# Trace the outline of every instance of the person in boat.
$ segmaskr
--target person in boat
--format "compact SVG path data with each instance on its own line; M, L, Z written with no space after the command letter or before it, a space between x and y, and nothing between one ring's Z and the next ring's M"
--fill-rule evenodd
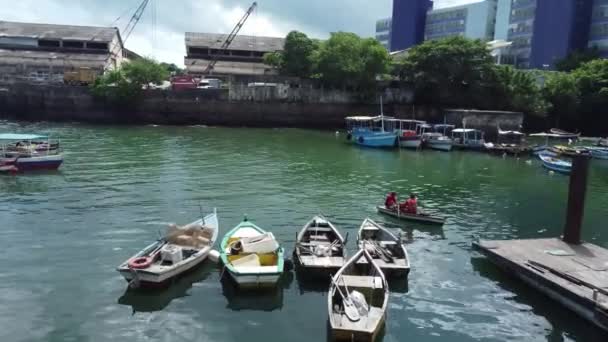
M397 196L396 192L390 192L387 196L385 200L385 207L388 209L396 209L396 208L398 204Z
M408 199L399 205L399 207L400 211L405 213L412 214L417 214L418 209L417 206L417 200L416 195L412 193Z

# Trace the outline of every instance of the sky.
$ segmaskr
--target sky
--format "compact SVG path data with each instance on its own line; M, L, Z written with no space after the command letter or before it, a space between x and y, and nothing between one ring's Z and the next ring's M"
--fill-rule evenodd
M136 28L126 42L126 47L141 55L152 57L159 61L170 62L182 66L185 53L184 32L229 33L254 0L151 0ZM258 6L239 33L260 36L284 36L291 30L301 31L312 37L322 39L328 37L330 32L347 31L368 37L373 36L377 19L390 17L392 12L392 0L257 0ZM58 24L102 26L115 26L122 30L127 24L141 0L0 0L0 20ZM476 0L435 0L435 8L473 2Z

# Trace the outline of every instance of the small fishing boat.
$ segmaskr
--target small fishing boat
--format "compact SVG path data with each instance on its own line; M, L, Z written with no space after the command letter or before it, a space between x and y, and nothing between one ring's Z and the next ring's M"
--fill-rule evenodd
M559 155L569 156L570 157L580 155L587 155L591 154L587 147L577 146L573 146L555 145L557 146L553 146L548 150L555 153Z
M171 225L165 237L148 246L118 266L117 271L129 282L131 287L162 287L167 285L171 280L195 267L205 260L211 251L218 237L219 225L217 213L215 209L213 213L182 227Z
M50 170L57 170L63 162L63 156L60 152L58 143L51 142L47 136L30 134L0 134L0 142L3 142L0 147L0 164L5 165L13 165L20 171L41 170L39 169Z
M387 208L384 206L377 206L378 212L401 220L415 221L423 223L436 224L442 225L446 222L444 217L428 215L429 214L423 213L413 214L401 212L399 209L395 210Z
M553 129L550 129L550 133L556 135L557 138L564 139L571 139L575 140L579 138L581 134L579 133L573 133L565 131L560 129L555 128L551 128Z
M381 115L376 117L360 116L346 117L347 133L347 140L351 141L357 145L369 147L393 147L396 145L397 137L392 127L393 123L392 118Z
M362 223L359 229L357 243L360 249L366 249L369 254L373 257L375 262L381 269L387 278L394 277L407 277L410 270L410 265L408 253L401 239L382 226L367 217Z
M455 126L453 125L443 124L433 125L434 132L426 133L423 137L425 145L432 149L436 150L445 151L451 151L453 146L453 141L448 135L448 131L454 130Z
M382 271L366 249L360 249L335 275L332 279L328 294L328 304L329 324L331 332L331 337L335 340L360 341L374 341L385 323L389 294L388 284Z
M452 134L453 146L460 149L483 150L485 146L484 132L476 129L459 128L452 130Z
M335 273L339 269L343 266L346 260L346 238L343 238L334 225L328 220L321 216L316 216L309 220L304 226L298 234L293 254L294 260L298 266L308 274L321 276Z
M539 157L542 162L544 167L550 170L561 173L568 174L571 172L572 164L571 162L561 159L543 154L540 154Z
M608 147L608 138L604 139L600 138L597 143L598 146L603 147Z
M587 147L587 148L590 152L590 153L593 158L607 160L608 158L608 148L604 147Z
M221 243L221 259L225 269L238 286L246 288L272 287L276 286L284 270L284 252L282 247L280 247L273 234L265 231L246 218L225 235Z
M420 133L420 125L426 125L426 121L396 119L395 122L397 122L399 126L397 130L399 141L399 146L403 148L417 149L421 147L422 141L422 136Z

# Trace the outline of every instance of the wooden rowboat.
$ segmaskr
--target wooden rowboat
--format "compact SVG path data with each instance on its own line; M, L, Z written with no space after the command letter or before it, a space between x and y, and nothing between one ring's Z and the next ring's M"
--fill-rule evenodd
M407 277L410 270L410 265L408 253L401 239L385 228L367 217L359 227L357 242L360 249L366 249L369 254L373 257L376 264L380 267L387 278L394 277Z
M282 247L280 247L273 234L265 231L246 219L226 234L222 240L220 256L225 269L239 287L251 288L272 287L276 286L284 270L284 252Z
M428 214L411 214L402 212L395 210L389 209L383 206L377 206L377 210L381 213L398 219L403 220L415 221L423 223L436 224L443 225L445 221L445 217L426 215Z
M148 246L118 266L117 271L129 282L132 287L164 287L173 279L198 265L205 260L212 249L218 236L219 226L216 210L214 212L183 227L172 226L165 237Z
M361 249L340 269L332 279L328 295L328 304L329 324L331 331L331 335L334 340L361 341L374 341L385 323L389 292L388 285L383 272L366 249Z
M306 271L307 275L327 276L336 272L343 266L346 260L346 251L345 247L346 241L332 223L322 216L316 216L309 220L304 226L298 234L293 254L297 266Z

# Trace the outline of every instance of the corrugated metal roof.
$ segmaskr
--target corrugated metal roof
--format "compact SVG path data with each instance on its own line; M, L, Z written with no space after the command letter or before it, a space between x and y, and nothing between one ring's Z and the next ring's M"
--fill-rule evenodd
M109 27L78 26L46 24L0 21L0 36L17 37L26 37L40 39L52 39L75 40L103 42L111 42L118 33L118 28Z
M60 62L79 61L77 60L87 61L104 62L108 60L108 53L75 53L57 52L33 50L22 50L0 49L0 58L22 58L24 63L31 59L43 59L49 61L49 62L55 60Z
M279 51L284 49L285 38L242 35L237 35L231 44L228 50L257 51L262 52ZM186 32L185 37L186 47L201 47L220 48L228 35L226 34L202 33Z

